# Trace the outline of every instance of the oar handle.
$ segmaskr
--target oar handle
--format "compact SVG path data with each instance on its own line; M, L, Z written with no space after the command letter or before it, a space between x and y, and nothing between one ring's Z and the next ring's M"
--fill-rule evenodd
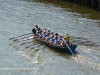
M11 40L15 38L13 38L8 39Z

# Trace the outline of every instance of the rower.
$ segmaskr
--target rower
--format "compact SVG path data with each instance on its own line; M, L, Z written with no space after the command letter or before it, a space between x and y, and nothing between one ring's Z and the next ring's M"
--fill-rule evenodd
M59 46L60 44L60 42L58 38L59 37L55 37L54 45L55 45Z
M36 29L36 34L38 38L40 33L41 33L40 30L41 32L40 26L37 31Z
M37 34L36 33L39 27L38 26L37 24L35 27L35 28L32 29L33 34Z
M60 46L64 46L64 38L60 35L59 39L60 43Z
M54 37L56 38L57 37L58 39L58 32L57 34L56 32Z
M46 41L46 42L50 42L51 36L50 38L50 34L47 34Z
M41 29L39 34L39 38L41 38L42 40L43 36L43 30Z
M47 29L45 27L43 31L46 32L47 32Z
M60 35L59 39L60 41L64 40L64 38Z
M35 27L36 32L38 30L39 26L37 24Z
M50 29L49 30L48 28L47 35L50 35L51 34Z
M54 37L54 33L52 31L50 35L51 38Z
M45 40L47 36L46 32L43 32L43 40Z
M52 37L51 35L49 43L50 42L52 44L54 44L55 39L53 35Z

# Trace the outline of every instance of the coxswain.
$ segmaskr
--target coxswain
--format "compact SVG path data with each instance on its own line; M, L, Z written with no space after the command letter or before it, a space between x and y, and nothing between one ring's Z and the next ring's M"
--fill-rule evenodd
M66 42L69 46L70 37L67 33L65 39L66 37Z

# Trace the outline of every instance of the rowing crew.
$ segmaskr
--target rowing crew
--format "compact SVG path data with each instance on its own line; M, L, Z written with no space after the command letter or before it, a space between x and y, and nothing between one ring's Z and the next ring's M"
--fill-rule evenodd
M47 42L51 44L53 44L59 46L66 46L64 45L68 46L69 44L69 38L68 33L65 39L63 36L60 35L59 37L58 33L55 33L55 34L48 29L48 31L45 27L43 31L37 24L36 26L32 31L36 36L42 40ZM65 40L66 40L66 41L65 42Z

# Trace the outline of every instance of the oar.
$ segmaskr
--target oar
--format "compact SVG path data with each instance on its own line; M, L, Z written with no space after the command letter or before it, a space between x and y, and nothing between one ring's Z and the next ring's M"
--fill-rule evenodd
M31 41L29 42L25 42L20 44L20 45L24 45L25 44L34 42L35 41Z
M20 40L23 41L27 41L32 39L27 39L25 40Z
M36 45L37 44L32 44L34 45L26 46L25 49L26 49L32 46Z
M26 46L25 49L26 49L30 47L35 45L30 45L32 46Z
M17 42L18 40L18 42L30 40L32 39L28 39L19 41L19 39L15 39L14 41L13 39L13 42Z
M74 53L72 51L68 45L68 47L73 56L75 57Z
M15 37L10 38L9 40L10 40L20 37L30 34L31 34L33 33L28 33L26 34Z
M35 46L41 48L39 47L43 45L37 45L39 46ZM31 50L35 48L35 47L32 47Z
M31 50L35 48L36 47L32 47Z
M13 42L15 42L19 40L24 41L32 39L28 37L32 37L32 35L30 36L18 39L14 39ZM20 39L26 39L24 38L28 38L30 39L22 40Z
M40 48L36 49L35 48L35 52L40 50L38 49ZM32 47L31 49L32 51L35 47ZM41 49L45 48L44 45ZM37 47L38 47L42 46L40 45L38 46Z
M76 56L74 54L66 42L68 48L74 57Z
M23 40L19 41L19 42L31 40L32 39L25 39L27 40Z
M100 46L100 44L92 44L95 46Z
M30 36L29 36L21 38L19 39L31 38L33 38L33 35L32 35Z
M71 39L78 39L89 40L87 38L81 37L71 36Z
M36 53L36 51L39 51L39 49L35 49L36 48L34 47L32 47L31 50L33 50L34 48Z

